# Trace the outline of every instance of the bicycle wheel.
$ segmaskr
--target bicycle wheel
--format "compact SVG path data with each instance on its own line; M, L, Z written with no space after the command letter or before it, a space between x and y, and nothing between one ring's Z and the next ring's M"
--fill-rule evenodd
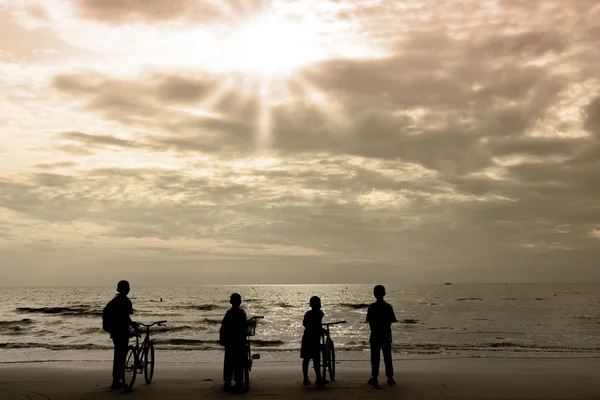
M129 345L124 368L124 381L125 391L131 391L135 381L137 373L137 369L139 362L137 351L135 346Z
M144 355L144 377L147 384L151 383L153 377L155 360L155 353L154 346L152 342L148 342L148 346Z
M244 377L243 375L244 383L244 389L245 391L249 391L250 386L249 373L249 367L247 366L245 366L243 371Z
M330 380L332 383L335 379L335 353L334 346L333 342L330 342L329 351L329 355L328 364Z

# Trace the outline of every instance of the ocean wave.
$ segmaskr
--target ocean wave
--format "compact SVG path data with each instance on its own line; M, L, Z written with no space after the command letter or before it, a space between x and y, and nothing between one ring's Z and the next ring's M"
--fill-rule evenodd
M202 311L210 311L218 309L223 309L226 307L214 304L202 304L200 305L188 305L174 306L170 308L179 309L186 309Z
M339 305L343 307L354 309L364 309L369 307L370 305L371 304L363 303L340 303Z
M153 341L157 344L162 344L179 346L208 345L218 345L218 340L207 340L195 339L173 338L168 339L157 339Z
M19 326L13 326L8 328L1 331L0 331L3 335L12 336L16 336L23 335L27 332L24 329Z
M16 326L29 325L33 324L34 322L33 320L28 318L23 318L25 319L18 320L0 321L0 329L4 328L8 328Z
M42 337L50 335L54 335L55 333L55 332L48 330L41 330L34 333L35 338L36 337Z
M108 333L104 331L101 327L87 327L89 328L79 329L78 332L80 334L104 334L108 335Z
M456 344L444 343L392 343L392 349L393 353L416 354L432 354L476 352L502 352L523 354L558 353L600 353L600 347L577 347L547 346L531 344L525 344L506 341L493 342ZM180 338L160 339L154 339L158 352L161 349L179 351L193 350L197 351L210 350L223 350L216 340L201 340ZM73 344L60 344L33 342L27 342L17 343L0 343L0 349L24 349L37 348L61 351L62 350L113 350L113 345L100 345L91 343ZM298 350L299 346L285 346L285 342L278 340L252 340L252 345L256 348L265 351L293 351ZM365 350L369 348L369 342L364 340L345 343L336 343L336 351L340 352L349 351Z
M292 308L295 306L286 303L280 302L281 303L277 303L273 306L277 307L284 308Z
M281 346L285 344L283 341L279 340L256 340L252 339L251 342L254 345L258 347L274 347Z
M369 346L369 342L365 340L354 341L353 339L353 341L349 341L346 345L351 346Z
M90 306L83 306L61 307L42 307L38 308L30 307L20 307L16 308L16 312L23 313L36 313L57 315L70 316L101 316L102 312L101 310L92 309Z
M218 319L206 318L205 318L201 320L201 322L209 324L215 324L213 325L220 324L221 324L222 321Z
M407 344L409 343L392 344L392 350L397 351L425 350L434 351L494 351L503 350L519 352L596 352L600 351L600 347L573 347L541 345L509 342L488 342L486 343L474 343L460 344L438 343L425 343Z
M469 298L458 298L457 301L483 301L483 299L478 297L473 297Z
M156 329L151 332L154 334L167 333L174 332L189 331L187 330L195 331L206 330L206 327L198 326L183 325L181 326L171 326L161 327Z
M216 348L223 348L219 345L218 340L202 339L171 338L167 338L163 339L155 339L154 342L158 345L176 346L179 347L184 346L188 348L201 348L205 349ZM259 348L262 347L276 347L284 345L286 343L280 340L251 340L252 345Z
M421 322L417 319L404 319L400 321L399 322L399 323L404 324L418 324Z
M25 343L0 343L0 349L17 349L36 348L40 348L52 350L106 350L114 348L112 345L100 345L88 343L82 344L61 344L41 343L37 343L27 342Z
M27 331L26 327L33 325L33 320L26 318L21 320L11 321L0 321L0 334L12 336L24 335Z

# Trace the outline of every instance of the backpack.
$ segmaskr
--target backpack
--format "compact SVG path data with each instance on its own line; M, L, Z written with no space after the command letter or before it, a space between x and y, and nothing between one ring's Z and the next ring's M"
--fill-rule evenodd
M109 301L102 311L102 327L105 332L110 333L111 333L112 330L114 325L114 298L113 300Z

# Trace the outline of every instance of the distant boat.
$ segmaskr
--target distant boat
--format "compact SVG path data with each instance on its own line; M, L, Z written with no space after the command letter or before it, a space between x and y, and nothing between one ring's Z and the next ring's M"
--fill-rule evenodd
M448 282L446 282L445 285L452 285L452 283Z

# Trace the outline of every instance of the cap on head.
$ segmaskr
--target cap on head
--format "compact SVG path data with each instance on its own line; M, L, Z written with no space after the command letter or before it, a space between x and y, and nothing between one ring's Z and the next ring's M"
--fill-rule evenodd
M237 293L233 293L230 297L230 304L239 306L240 304L241 306L242 300L241 295Z
M117 292L121 293L126 292L127 292L130 290L130 286L128 281L124 280L122 280L118 282L117 287Z
M376 285L374 288L373 293L376 298L384 297L386 294L385 287L382 285Z
M317 296L312 296L310 299L309 303L311 308L320 308L321 304L321 301L319 297Z

